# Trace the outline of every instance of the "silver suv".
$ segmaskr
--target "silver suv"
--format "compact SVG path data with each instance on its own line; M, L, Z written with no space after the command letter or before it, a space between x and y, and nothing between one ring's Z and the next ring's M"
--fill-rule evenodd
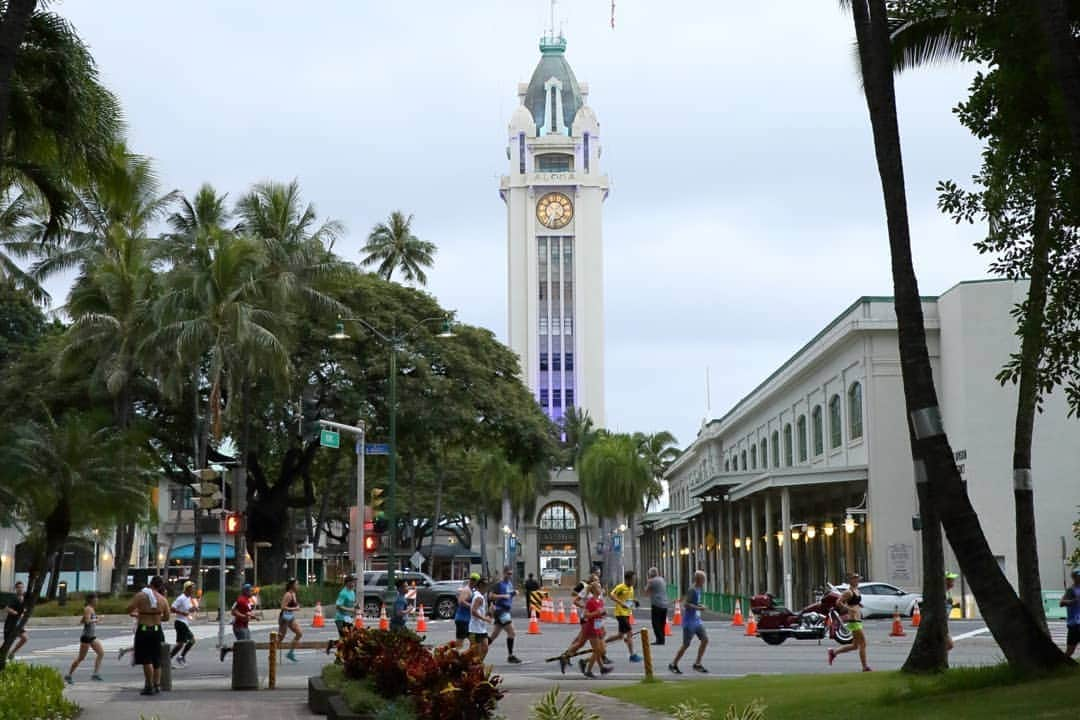
M416 605L423 604L427 614L433 619L450 619L454 616L457 606L456 594L463 581L435 581L425 573L413 571L395 571L395 576L403 579L411 586L414 582L417 590ZM395 589L388 586L388 576L386 571L364 571L362 593L364 615L368 617L378 617L382 604L392 605L395 595Z

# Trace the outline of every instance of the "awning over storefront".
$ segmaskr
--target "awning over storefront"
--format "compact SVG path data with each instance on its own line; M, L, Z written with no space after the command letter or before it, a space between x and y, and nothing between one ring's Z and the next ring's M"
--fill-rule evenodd
M747 498L756 493L773 488L778 488L848 483L868 480L868 466L847 466L839 468L826 468L762 474L729 490L728 499L732 502Z
M194 544L187 544L172 548L169 554L169 560L193 560L195 547ZM218 560L220 557L220 542L203 541L202 550L202 558L205 560ZM235 548L231 542L226 544L226 551L225 556L227 561L235 560Z

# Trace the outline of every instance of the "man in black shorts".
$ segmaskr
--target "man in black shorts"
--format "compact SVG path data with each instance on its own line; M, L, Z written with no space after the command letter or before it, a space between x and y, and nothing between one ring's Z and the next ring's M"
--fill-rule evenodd
M165 638L162 623L168 621L170 617L169 605L165 595L165 581L159 576L154 576L150 581L149 586L137 593L126 610L136 615L137 623L134 638L134 663L143 666L145 684L141 695L153 695L160 692L161 662L161 651Z
M16 633L16 628L25 610L25 584L20 581L14 584L15 599L4 608L4 643ZM15 641L8 658L13 659L16 653L27 641L27 635L24 628Z
M454 618L455 626L455 639L459 648L464 650L464 643L469 637L469 626L471 618L471 603L476 584L480 579L480 574L473 572L457 591L457 606Z

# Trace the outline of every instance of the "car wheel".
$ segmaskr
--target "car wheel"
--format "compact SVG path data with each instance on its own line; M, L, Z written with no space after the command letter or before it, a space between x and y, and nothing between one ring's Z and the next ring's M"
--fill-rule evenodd
M370 597L364 599L363 610L365 616L370 617L376 617L380 614L381 604L376 598Z
M434 611L436 618L444 620L448 620L454 617L457 607L457 601L455 597L451 596L438 597Z

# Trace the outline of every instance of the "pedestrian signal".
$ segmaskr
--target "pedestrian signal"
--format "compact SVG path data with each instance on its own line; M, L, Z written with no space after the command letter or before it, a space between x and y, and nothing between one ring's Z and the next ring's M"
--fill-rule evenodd
M227 535L238 535L242 530L242 513L237 512L226 513L225 520L225 531Z

